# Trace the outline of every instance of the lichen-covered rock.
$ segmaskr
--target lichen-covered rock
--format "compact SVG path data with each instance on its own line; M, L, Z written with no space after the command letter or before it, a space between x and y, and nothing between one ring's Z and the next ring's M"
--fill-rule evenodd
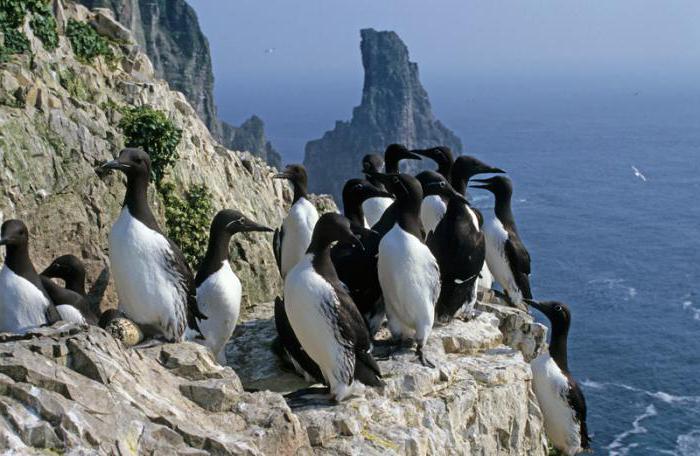
M432 455L453 454L468 455L475 454L546 455L541 415L530 387L531 373L529 365L518 350L505 346L503 342L511 336L498 329L503 326L497 314L490 311L477 311L476 317L469 321L455 320L448 325L435 327L425 351L438 367L432 370L418 364L412 350L402 350L379 362L387 386L379 389L365 388L362 395L334 407L311 406L294 410L307 432L309 440L316 454L399 454ZM301 378L284 370L271 349L277 332L271 319L272 305L257 305L246 321L239 325L226 351L229 363L239 375L245 387L270 389L279 392L289 392L306 385ZM499 304L489 304L492 310L509 312ZM542 340L531 340L538 350L542 348ZM521 312L522 323L533 319ZM388 337L384 329L379 338Z
M197 454L300 454L309 448L308 437L298 418L293 414L281 396L274 393L245 393L237 376L231 368L218 366L206 348L191 342L143 349L127 349L101 329L60 324L22 336L0 335L0 451L26 454L34 450L69 451L73 454Z

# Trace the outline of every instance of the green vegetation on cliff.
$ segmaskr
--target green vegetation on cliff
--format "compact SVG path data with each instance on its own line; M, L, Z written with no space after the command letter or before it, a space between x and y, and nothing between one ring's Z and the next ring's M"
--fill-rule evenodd
M66 32L76 57L82 62L89 63L99 56L103 56L108 60L113 60L114 54L107 39L98 34L93 27L88 24L71 19L69 20Z
M4 39L0 49L0 61L6 60L9 55L27 53L30 49L29 40L21 29L24 24L27 14L31 14L30 26L35 34L42 42L47 50L54 50L58 44L58 37L56 23L49 6L49 0L0 0L0 31L3 35Z

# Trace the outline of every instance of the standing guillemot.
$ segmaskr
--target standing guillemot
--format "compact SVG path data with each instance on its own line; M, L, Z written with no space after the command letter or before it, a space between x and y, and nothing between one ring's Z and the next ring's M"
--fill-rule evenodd
M446 212L432 232L427 235L426 243L435 257L439 266L441 281L441 290L436 306L436 317L443 322L451 320L460 309L467 312L472 310L477 297L478 278L485 259L485 242L483 234L474 224L466 199L454 190L443 176L433 171L423 171L416 176L421 183L425 195L435 195L447 200Z
M287 166L284 172L276 174L273 178L287 179L292 183L294 194L293 201L288 214L280 229L276 230L273 240L273 244L275 255L280 272L283 279L294 266L305 254L311 240L314 227L318 219L318 213L314 205L307 198L307 174L303 165L293 164Z
M369 198L362 203L362 208L364 215L366 226L370 227L377 223L385 211L394 202L392 194L385 196L377 196ZM369 154L364 156L362 161L363 171L367 179L372 185L381 190L385 190L383 184L372 177L371 174L383 171L384 161L382 157L376 154Z
M86 279L86 270L82 261L74 255L68 254L55 258L52 262L40 275L50 278L57 278L63 280L65 284L65 288L86 297L85 283Z
M395 174L385 175L377 174L396 197L396 222L386 235L380 241L378 257L378 272L391 334L397 342L413 337L417 344L416 352L423 365L435 367L424 355L423 348L431 332L434 320L435 307L440 291L440 274L437 262L430 250L423 242L424 237L420 217L420 207L423 195L420 183L412 176L405 174Z
M349 220L340 214L328 213L322 215L315 227L310 245L305 256L288 274L284 288L284 305L289 322L303 349L319 367L334 399L341 402L354 392L354 379L370 386L382 386L381 372L370 352L371 348L370 337L361 315L337 275L330 256L331 244L336 241L360 244L359 239L351 232Z
M149 155L140 149L123 149L117 159L103 164L102 169L120 171L127 176L126 191L121 214L114 224L109 236L109 253L112 272L119 300L119 311L140 326L147 337L162 337L169 341L182 341L187 327L199 332L196 319L206 318L197 307L193 275L180 249L162 233L148 204L147 197L151 164Z
M503 176L496 176L491 178L474 180L482 185L471 185L472 188L480 188L490 190L495 196L494 217L490 218L484 225L484 234L486 238L486 259L490 271L506 293L512 305L518 307L522 305L523 298L532 299L529 280L530 268L530 256L519 236L511 208L512 186L511 181Z
M452 168L450 182L454 189L459 193L469 198L467 191L469 180L474 176L480 174L504 174L505 170L488 165L472 156L460 156L455 161ZM492 288L493 277L485 261L478 280L478 286L487 290ZM474 221L474 224L480 231L483 224L483 218L480 212L476 209L469 206L468 207Z
M366 321L371 337L377 332L384 318L384 308L377 270L377 257L379 244L381 237L377 232L362 228L362 222L364 218L363 204L368 198L390 196L390 194L376 187L367 180L361 179L349 179L343 187L343 207L345 216L350 220L353 232L359 237L363 248L347 243L338 242L331 250L331 257L339 278L348 288L352 298Z
M386 148L384 156L385 162L385 172L389 174L395 174L399 173L399 165L401 160L421 160L421 156L409 150L401 144L391 144ZM395 219L394 208L395 206L393 202L389 206L384 209L382 213L374 214L365 213L369 226L376 231L383 235L393 226ZM379 182L373 177L377 173L365 170L364 172L368 179L372 179L371 182Z
M211 349L220 364L226 364L224 348L234 331L240 312L242 289L240 281L232 269L229 262L229 243L232 235L243 232L272 232L272 229L258 224L250 220L237 211L228 209L217 213L212 222L207 250L204 258L195 277L196 294L197 304L202 313L209 317L205 320L198 321L199 328L205 339L201 343Z
M28 229L21 220L6 220L0 228L0 245L6 246L6 253L5 262L0 273L0 332L8 332L22 334L43 325L52 324L63 318L58 312L51 301L31 261L29 254L29 238Z
M447 202L445 198L437 194L424 195L421 207L421 219L427 234L433 231L444 215L447 208ZM431 159L436 162L438 166L437 173L441 175L449 181L454 159L451 151L448 147L440 146L422 150L413 151L418 154Z
M571 314L569 308L564 304L556 302L540 302L525 300L528 304L546 315L551 323L551 337L548 351L544 351L531 362L533 377L533 389L543 414L546 434L553 446L568 456L590 450L590 440L587 430L586 416L587 412L584 395L569 370L567 355L567 342L568 332L571 322Z

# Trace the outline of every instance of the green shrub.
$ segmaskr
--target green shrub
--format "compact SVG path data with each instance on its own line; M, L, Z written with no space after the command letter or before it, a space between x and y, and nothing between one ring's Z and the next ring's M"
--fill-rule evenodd
M114 54L107 40L96 32L89 24L70 19L66 30L66 34L70 41L74 52L78 59L85 63L91 63L97 56L103 56L108 60L113 60Z
M47 0L0 0L0 28L5 38L5 44L0 50L0 60L4 60L8 55L25 53L29 51L30 47L28 39L19 28L23 25L26 14L32 13L30 24L36 35L43 42L47 49L52 50L58 46L58 37L56 29L56 24Z
M141 148L148 153L151 159L151 177L158 188L167 172L178 158L177 147L181 139L182 133L163 112L143 106L124 109L123 116L118 125L122 130L126 138L126 147L136 147Z
M43 5L41 8L34 12L30 25L35 34L42 42L46 50L51 51L57 48L59 40L57 31L57 27L55 19L48 5Z
M209 224L213 213L213 206L211 194L205 185L196 185L187 190L183 199L177 195L173 183L167 182L160 186L160 192L164 201L167 233L170 239L179 246L191 268L196 269L202 260L207 248Z

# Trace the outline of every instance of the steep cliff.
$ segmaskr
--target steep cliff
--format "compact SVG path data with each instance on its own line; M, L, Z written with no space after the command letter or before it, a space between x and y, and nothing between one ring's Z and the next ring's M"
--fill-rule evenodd
M163 112L183 134L177 150L179 158L169 176L180 194L193 185L204 184L211 192L213 209L237 208L260 223L278 226L291 195L285 183L271 178L274 171L261 160L246 153L233 152L218 145L183 94L171 90L166 82L156 78L151 62L138 46L125 40L120 45L110 36L112 58L98 57L91 63L81 63L64 33L60 35L57 49L47 52L26 21L22 30L29 39L32 54L16 55L0 65L0 159L3 171L0 175L0 210L3 219L23 218L31 229L32 253L37 268L44 268L56 255L74 253L88 262L90 284L109 306L116 301L108 282L107 239L110 227L120 210L124 189L120 175L98 178L94 170L95 166L113 157L124 145L124 136L118 126L124 106L148 106ZM231 245L235 268L243 282L247 303L271 299L279 291L280 281L268 237L259 234L236 236ZM69 3L64 7L56 0L57 20L63 29L71 17L80 23L101 22L100 31L121 35L125 32L104 13L92 14L82 6ZM152 203L163 226L163 205L161 196L152 191Z
M208 40L202 32L195 12L185 0L78 0L84 5L90 8L109 8L114 14L116 19L132 31L136 40L143 48L153 63L157 77L168 81L172 89L182 92L215 138L228 148L235 150L247 151L265 160L271 165L280 167L281 158L265 138L263 122L255 115L239 128L218 119L214 96L214 78Z
M358 175L361 169L360 161L363 155L373 152L383 153L384 148L390 143L401 143L410 148L421 148L439 145L450 146L455 153L461 152L462 146L460 139L433 116L427 92L420 83L417 64L409 60L408 49L396 33L389 31L377 31L365 28L361 33L361 44L362 60L365 74L361 105L354 108L352 119L348 122L337 121L334 129L325 133L323 138L307 142L304 163L315 178L311 181L312 189L339 197L345 180Z

